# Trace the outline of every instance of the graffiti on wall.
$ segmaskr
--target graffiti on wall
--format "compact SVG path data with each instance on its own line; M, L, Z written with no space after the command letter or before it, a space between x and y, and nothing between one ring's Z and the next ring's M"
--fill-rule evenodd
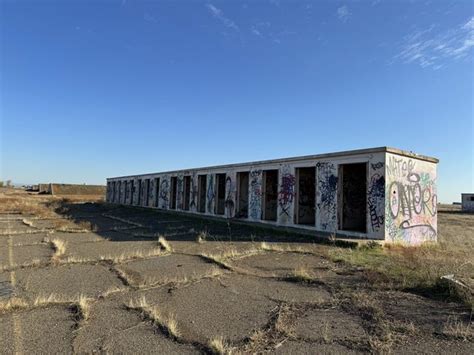
M437 212L436 174L428 169L425 164L430 164L411 159L393 156L388 158L387 173L389 182L386 201L387 209L387 230L390 238L394 241L399 241L408 242L414 244L426 241L435 241L437 236L436 220ZM425 167L419 167L422 163Z
M261 219L262 211L261 201L262 191L262 170L252 170L249 175L250 183L249 196L249 217L253 219Z
M317 216L319 216L320 224L320 229L327 231L335 231L337 228L337 186L338 182L337 171L335 164L328 162L318 162L316 166L318 174L317 179L317 201L316 205L317 209Z
M197 207L197 193L198 195L197 183L196 172L193 172L192 176L191 174L191 179L190 194L191 192L190 201L190 210L192 211L196 211Z
M177 178L177 192L176 201L177 209L183 209L183 205L184 201L183 196L184 198L184 176L182 175L178 175Z
M278 195L278 203L280 207L280 215L286 219L291 218L291 207L292 207L295 195L295 188L296 180L295 176L291 173L291 169L289 165L283 165L281 169L281 183Z
M225 201L226 216L229 218L233 217L234 215L235 201L234 203L235 187L231 177L227 176L226 178L225 187L226 194Z
M161 208L166 209L168 208L169 204L169 177L164 177L160 179L159 196L159 202L161 202Z
M372 175L370 183L369 183L367 200L371 227L372 231L376 232L380 230L384 224L384 219L383 202L385 198L385 179L383 175L378 173ZM383 167L383 163L381 163L381 167Z
M208 177L207 197L207 212L210 213L214 213L214 205L215 195L214 178L214 174L209 174Z

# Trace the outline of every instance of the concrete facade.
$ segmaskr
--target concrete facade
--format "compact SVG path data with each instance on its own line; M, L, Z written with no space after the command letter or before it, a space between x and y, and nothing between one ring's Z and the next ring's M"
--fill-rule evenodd
M462 196L462 211L473 212L474 212L474 193L463 193Z
M247 221L310 230L319 235L331 235L398 242L416 245L424 242L437 240L437 211L436 172L438 160L393 148L382 147L376 148L272 160L112 178L107 179L106 201L112 203L170 210L216 217L241 219Z

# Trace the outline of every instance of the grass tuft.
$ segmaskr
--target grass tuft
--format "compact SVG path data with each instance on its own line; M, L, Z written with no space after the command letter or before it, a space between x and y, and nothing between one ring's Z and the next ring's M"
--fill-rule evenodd
M469 341L474 339L474 331L470 322L466 323L456 318L450 317L443 327L443 334L448 337L465 341Z
M205 231L202 231L197 235L196 242L200 244L204 243L205 242L209 239L209 234L207 230L203 230Z
M304 266L300 266L293 271L292 274L287 277L286 280L289 281L297 282L302 283L315 283L317 280L316 275L315 275L309 270L305 267Z
M211 339L208 344L209 348L213 354L220 355L228 355L232 354L232 349L222 336L218 336Z
M150 305L144 296L143 296L136 300L130 300L127 306L127 308L140 311L143 317L150 320L170 337L175 339L179 339L181 334L178 328L178 324L176 318L174 314L163 315L157 306Z
M165 238L164 236L160 236L158 240L159 245L166 251L168 252L172 252L173 250L170 244Z
M12 297L14 298L11 298L6 301L0 301L0 314L3 313L8 312L12 310L28 308L28 303L24 300L20 298L16 297Z

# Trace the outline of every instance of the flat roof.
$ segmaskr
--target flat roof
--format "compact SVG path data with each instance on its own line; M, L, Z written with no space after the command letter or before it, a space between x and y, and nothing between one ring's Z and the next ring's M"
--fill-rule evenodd
M189 171L190 170L201 170L221 168L232 168L256 165L259 164L280 163L304 160L321 159L364 154L378 153L382 152L395 154L403 156L410 157L434 163L439 163L438 159L433 157L417 154L413 152L390 147L377 147L375 148L371 148L354 150L342 151L329 153L282 158L257 161L219 165L183 169L150 173L128 175L124 176L111 177L106 179L117 179L128 178L138 176L144 176L160 174L169 174Z

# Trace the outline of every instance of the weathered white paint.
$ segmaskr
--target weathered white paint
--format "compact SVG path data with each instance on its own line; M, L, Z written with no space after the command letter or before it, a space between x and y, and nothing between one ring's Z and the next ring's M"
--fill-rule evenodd
M437 176L436 163L414 158L388 153L386 157L386 211L385 215L386 221L385 226L386 232L385 239L392 242L398 242L415 245L425 242L437 242Z
M376 148L364 150L267 161L133 176L112 178L107 180L107 202L138 205L138 193L141 194L141 205L161 209L170 209L171 177L177 177L176 207L178 211L182 211L184 206L184 176L191 176L190 209L182 212L198 214L198 175L207 175L205 202L205 215L214 216L221 218L235 218L237 198L237 172L249 172L249 208L247 220L282 226L289 226L332 234L413 244L418 244L425 241L435 241L437 236L436 217L436 159L417 155L390 148ZM367 166L366 233L340 230L340 191L339 171L342 164L363 163ZM297 168L315 168L315 215L315 225L311 226L295 224L297 180L295 174ZM278 170L278 196L277 221L262 221L263 175L264 170ZM216 215L216 173L226 173L225 215ZM149 196L146 196L145 179L150 179ZM157 197L154 182L155 177L160 179ZM138 192L138 179L142 179L142 190ZM123 198L127 181L127 201Z

